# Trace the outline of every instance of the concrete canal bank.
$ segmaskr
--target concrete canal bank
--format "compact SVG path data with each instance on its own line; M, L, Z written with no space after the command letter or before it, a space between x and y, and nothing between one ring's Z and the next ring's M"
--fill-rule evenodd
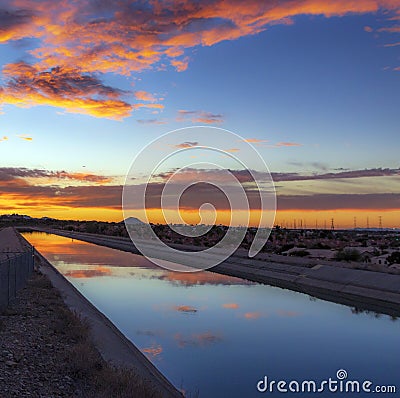
M38 252L40 270L51 282L54 287L60 292L63 299L68 308L82 318L88 321L91 328L91 336L95 346L104 360L116 367L133 369L135 373L145 380L149 381L159 393L161 397L169 398L182 397L182 395L145 356L140 350L117 329L113 323L94 306Z

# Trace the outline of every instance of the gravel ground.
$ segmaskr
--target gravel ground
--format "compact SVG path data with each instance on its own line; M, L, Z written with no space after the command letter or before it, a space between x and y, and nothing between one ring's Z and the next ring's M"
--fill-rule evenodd
M35 271L25 288L21 290L14 301L0 316L0 398L18 397L59 398L63 397L74 398L155 398L161 396L149 384L129 369L115 369L102 359L89 338L89 327L66 307L57 289L53 288L47 277Z
M71 316L67 312L61 298L44 277L35 273L26 288L21 291L16 299L0 317L0 397L81 397L83 392L81 380L74 380L71 367L68 360L69 353L78 340L78 336L66 331L71 321Z

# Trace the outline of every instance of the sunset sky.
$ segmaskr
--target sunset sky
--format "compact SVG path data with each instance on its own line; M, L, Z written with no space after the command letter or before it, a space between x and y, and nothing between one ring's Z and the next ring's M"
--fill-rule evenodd
M120 221L122 184L134 157L144 146L166 132L187 126L210 125L233 131L252 143L266 161L277 187L277 223L303 219L310 228L334 217L337 226L352 227L357 216L357 226L366 227L367 216L371 227L378 226L378 217L382 215L384 227L400 227L400 0L268 0L147 1L65 0L59 1L3 0L0 5L0 113L0 214L13 213L52 217ZM241 152L235 143L227 143L226 151ZM182 142L170 142L178 147Z

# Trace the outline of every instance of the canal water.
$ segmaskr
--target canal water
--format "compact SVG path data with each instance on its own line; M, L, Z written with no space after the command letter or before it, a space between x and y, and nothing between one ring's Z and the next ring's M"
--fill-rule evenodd
M186 391L188 397L213 398L225 397L240 398L268 396L304 397L313 396L367 396L371 393L350 393L330 392L326 383L322 393L295 393L296 383L290 384L292 392L279 392L274 384L272 392L258 392L257 383L262 391L265 387L265 375L270 390L272 381L286 381L286 389L290 382L298 381L299 389L304 380L315 381L318 389L321 382L332 380L332 390L336 385L340 392L340 381L357 381L361 390L363 381L372 381L371 391L380 386L397 386L397 393L384 395L396 397L400 392L400 321L384 315L360 312L346 306L323 301L295 292L209 272L191 273L176 273L156 267L144 257L55 235L35 232L23 234L71 283L124 333L175 386ZM338 378L338 370L346 371L347 377L342 372Z

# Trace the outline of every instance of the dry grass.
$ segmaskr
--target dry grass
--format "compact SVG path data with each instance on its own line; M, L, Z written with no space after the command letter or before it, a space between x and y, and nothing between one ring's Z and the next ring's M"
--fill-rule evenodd
M95 391L88 395L88 398L108 398L113 397L117 398L148 397L156 398L161 396L154 390L150 390L148 385L129 369L115 369L107 366L97 372L98 378L97 376L96 382Z
M45 275L38 274L29 283L29 287L33 292L37 302L52 318L52 332L57 335L61 335L69 345L68 353L65 357L64 367L65 372L81 386L82 396L89 398L155 398L160 396L149 381L142 380L133 370L125 369L116 369L104 361L90 339L90 328L87 322L71 311L66 307L58 291L54 289Z

